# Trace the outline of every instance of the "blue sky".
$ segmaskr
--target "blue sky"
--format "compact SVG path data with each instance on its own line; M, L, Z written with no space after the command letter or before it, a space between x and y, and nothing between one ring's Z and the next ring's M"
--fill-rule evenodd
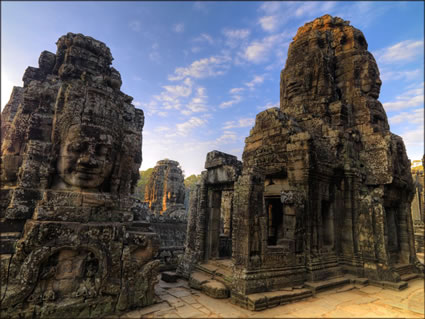
M114 58L113 65L121 74L123 82L122 91L134 97L133 104L145 111L145 125L143 135L143 163L141 169L153 167L157 161L166 158L179 161L186 175L199 174L203 169L206 153L215 149L241 157L245 139L253 125L257 113L269 107L278 106L280 73L285 64L288 47L298 28L313 19L327 13L351 21L351 25L362 30L377 61L383 83L380 97L388 116L392 132L403 137L410 160L422 158L424 146L424 2L157 2L9 2L1 1L1 107L7 103L13 85L22 86L22 76L27 66L37 66L39 54L45 49L56 53L56 40L66 32L83 33L106 43Z

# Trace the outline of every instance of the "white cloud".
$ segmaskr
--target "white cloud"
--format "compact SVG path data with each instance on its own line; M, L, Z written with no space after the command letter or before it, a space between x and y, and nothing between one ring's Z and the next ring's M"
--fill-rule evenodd
M209 12L208 11L207 4L205 2L201 1L195 1L193 5L194 10L199 11L205 13Z
M140 21L134 20L128 23L129 28L133 31L138 32L141 30L141 25Z
M192 53L197 53L201 51L201 48L199 47L192 47L191 49Z
M262 76L257 75L255 76L254 76L253 80L249 81L251 82L246 82L245 85L249 87L251 89L252 89L258 84L259 84L263 83L264 79L264 77Z
M395 71L389 70L382 68L381 71L381 77L380 75L381 80L385 82L385 81L404 80L410 81L416 79L422 78L424 76L421 76L423 70L419 69L413 70L409 70Z
M280 107L280 103L278 102L274 103L274 104L270 102L267 103L267 104L263 106L257 107L258 110L265 110L270 108L277 107L279 108Z
M208 108L206 104L208 97L206 93L206 89L202 87L198 87L196 91L197 95L186 105L187 109L183 110L181 114L188 115L192 113L203 112L204 112L208 110Z
M276 13L276 11L280 10L284 4L284 3L276 1L270 1L266 2L263 2L259 9L269 14Z
M219 105L220 108L225 109L223 108L228 108L235 104L239 103L242 99L242 97L238 95L234 95L231 100L224 102Z
M229 63L231 59L225 56L212 56L212 57L201 59L193 62L190 66L185 68L181 67L176 68L173 75L169 75L168 78L171 82L172 81L180 80L186 77L200 78L204 78L208 77L221 75L225 73L230 67Z
M248 29L225 29L221 32L228 38L239 39L243 39L247 38L250 34L250 30Z
M259 23L264 31L272 32L276 30L278 26L279 22L279 20L277 16L273 15L269 16L266 16L262 17L259 19Z
M424 40L406 40L398 43L389 47L383 49L377 50L374 54L379 63L386 63L403 62L410 61L422 54L424 50Z
M163 86L164 89L171 94L174 98L179 97L187 97L192 93L192 89L191 86L177 85L173 86Z
M286 31L281 33L268 36L262 39L253 41L247 45L239 55L246 60L255 63L259 63L263 62L267 60L271 52L273 52L276 47L281 50L284 44L284 40L290 36Z
M403 109L420 106L423 106L424 100L424 93L423 82L419 87L409 90L401 95L396 97L394 101L383 103L383 105L386 111L397 111Z
M176 124L176 129L178 134L182 136L187 136L189 133L193 128L202 126L206 124L207 122L206 120L198 117L191 117L188 121L178 124Z
M174 32L178 33L182 33L184 30L184 24L182 23L178 23L180 24L175 24L172 29L173 29Z
M224 131L222 135L215 140L214 143L217 145L230 143L234 142L238 139L236 133L235 133L231 131Z
M246 88L232 88L229 92L230 94L234 94L243 92L245 89Z
M250 30L248 29L227 29L227 28L222 31L226 38L226 43L229 47L234 48L241 44L242 43L248 38L250 34Z
M213 39L209 34L203 33L198 37L196 38L192 41L199 42L207 42L211 45L214 44L214 40Z
M151 52L149 55L149 59L152 61L159 63L160 61L160 56L158 52L154 51L155 52Z
M223 129L241 128L245 127L249 127L254 125L255 121L253 118L242 118L237 121L228 121L224 123Z
M170 130L171 129L167 126L159 126L155 128L155 131L158 132L166 132Z
M424 109L422 108L418 108L420 109L415 109L410 112L402 112L389 118L389 121L391 125L401 124L405 124L407 125L412 124L416 125L417 124L422 124L423 126L424 120Z

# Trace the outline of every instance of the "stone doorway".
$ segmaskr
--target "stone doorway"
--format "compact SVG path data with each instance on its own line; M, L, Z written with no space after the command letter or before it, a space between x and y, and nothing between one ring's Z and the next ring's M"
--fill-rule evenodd
M397 209L393 207L385 207L385 238L389 255L390 263L395 264L399 263L399 253L400 249L399 240L399 231L398 226Z
M232 204L233 192L220 190L209 190L208 195L208 209L209 213L208 230L208 235L206 255L206 259L227 259L231 257L232 251L232 230L231 226L232 212Z
M268 238L267 243L269 246L273 246L277 245L280 239L283 239L283 205L280 200L280 197L265 197L265 203L267 211L268 223Z

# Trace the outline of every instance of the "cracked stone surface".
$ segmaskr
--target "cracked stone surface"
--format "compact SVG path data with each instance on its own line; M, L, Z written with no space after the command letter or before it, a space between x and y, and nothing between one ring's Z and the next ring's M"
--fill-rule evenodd
M214 299L189 288L185 280L179 280L175 283L166 283L161 280L156 288L158 303L154 305L122 314L119 318L320 318L380 317L385 318L424 318L424 279L416 279L409 282L409 287L402 291L387 290L369 285L351 284L322 292L305 300L257 312L241 308L231 303L229 299ZM177 290L182 296L176 297Z

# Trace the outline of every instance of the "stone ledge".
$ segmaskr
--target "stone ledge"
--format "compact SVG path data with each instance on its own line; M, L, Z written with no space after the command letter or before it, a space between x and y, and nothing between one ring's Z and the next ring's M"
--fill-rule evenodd
M311 290L313 294L317 293L319 291L324 289L331 288L350 283L350 279L346 277L339 277L328 280L313 282L306 282L304 283L305 287Z

